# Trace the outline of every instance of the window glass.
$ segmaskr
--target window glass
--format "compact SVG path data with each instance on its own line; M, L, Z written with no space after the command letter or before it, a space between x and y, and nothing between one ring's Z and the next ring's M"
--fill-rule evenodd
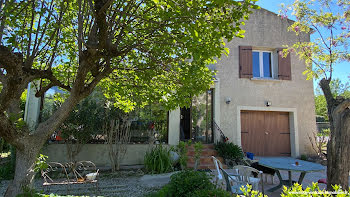
M209 90L205 93L201 95L197 96L194 97L192 101L192 138L196 141L200 141L204 143L213 143L213 135L212 124L213 118L212 120L213 106L213 89Z
M263 69L264 77L269 77L273 76L271 74L271 53L269 52L263 52Z
M254 52L252 53L253 59L253 77L260 77L260 73L259 58L259 52Z

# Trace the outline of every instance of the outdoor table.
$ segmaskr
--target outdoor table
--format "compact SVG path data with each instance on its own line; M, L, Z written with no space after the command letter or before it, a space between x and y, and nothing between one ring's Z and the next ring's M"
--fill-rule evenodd
M274 169L276 170L276 173L280 181L279 185L268 190L268 191L272 192L282 187L282 185L291 186L296 181L292 181L291 174L292 171L299 172L301 173L299 178L298 183L301 184L303 180L306 173L312 172L321 171L325 170L325 167L320 164L305 161L296 159L289 157L264 157L259 159L259 165ZM279 171L281 170L289 171L288 172L289 179L287 180L283 180L281 175ZM296 165L296 162L298 162L298 165Z

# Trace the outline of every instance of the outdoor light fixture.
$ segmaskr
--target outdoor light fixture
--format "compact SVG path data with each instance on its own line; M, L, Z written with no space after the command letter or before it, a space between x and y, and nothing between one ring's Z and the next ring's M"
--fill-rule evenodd
M230 97L226 97L225 100L226 104L230 104L231 100L231 98Z
M265 103L267 107L271 106L272 102L271 104L271 101L266 101L266 103Z

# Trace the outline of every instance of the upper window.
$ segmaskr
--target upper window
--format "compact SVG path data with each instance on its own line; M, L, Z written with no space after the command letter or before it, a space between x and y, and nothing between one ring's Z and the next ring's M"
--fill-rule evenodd
M287 80L291 80L292 75L291 74L291 60L289 53L285 58L282 53L282 48L273 49L269 50L269 49L264 50L254 46L254 50L252 46L239 46L239 77L242 78L250 78L248 79L255 78L274 79Z
M268 51L253 51L252 54L253 73L253 77L260 78L272 78L273 74L273 65L272 52Z

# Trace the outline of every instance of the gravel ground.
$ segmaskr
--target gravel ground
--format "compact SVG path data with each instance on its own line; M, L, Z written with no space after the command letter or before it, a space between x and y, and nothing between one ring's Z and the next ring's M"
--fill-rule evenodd
M143 176L142 174L125 172L124 171L112 174L102 174L98 181L98 186L99 190L96 190L96 184L86 184L72 185L68 188L67 186L63 185L57 185L43 188L42 185L43 181L40 179L35 179L35 187L37 191L44 191L45 194L49 194L52 193L62 195L74 195L97 196L105 196L138 197L144 196L148 194L158 190L169 181L170 174L162 175L158 175L154 176L154 179L150 179L150 175ZM0 196L3 196L7 186L10 181L2 181L0 184ZM162 181L155 181L159 179ZM152 184L149 184L151 180Z
M95 185L91 184L71 185L67 192L67 186L52 186L49 188L43 188L42 185L43 181L40 179L35 179L35 187L38 191L42 191L46 194L55 193L53 194L68 195L104 196L141 197L158 190L168 182L172 173L157 175L143 175L143 171L140 170L136 171L121 171L117 173L102 173L98 181L99 189L96 191ZM312 182L316 182L322 178L326 178L326 171L321 172L306 173L303 182L303 187L310 186ZM279 183L277 176L274 176L274 184L264 184L265 190L265 194L271 197L279 197L282 191L282 188L272 193L266 190L275 186ZM2 197L10 181L2 181L0 184L0 195ZM282 179L287 179L288 175L287 171L281 171ZM297 180L299 176L299 173L292 173L293 180ZM325 188L325 184L319 184L321 189Z

